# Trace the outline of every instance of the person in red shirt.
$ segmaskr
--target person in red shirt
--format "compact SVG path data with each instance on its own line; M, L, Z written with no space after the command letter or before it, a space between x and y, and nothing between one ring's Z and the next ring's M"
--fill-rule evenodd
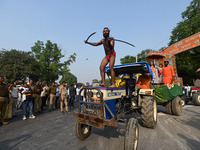
M169 62L170 61L166 60L164 62L164 67L162 67L161 71L160 69L160 74L164 73L163 74L163 83L166 84L172 84L172 82L174 78L175 74L174 73L174 69L170 64L169 66Z

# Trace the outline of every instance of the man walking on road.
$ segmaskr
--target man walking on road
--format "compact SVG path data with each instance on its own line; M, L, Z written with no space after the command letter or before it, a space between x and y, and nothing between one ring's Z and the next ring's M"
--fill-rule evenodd
M63 82L61 87L60 88L59 92L60 106L61 111L64 115L63 106L63 101L65 103L65 107L67 114L68 112L68 107L66 93L67 95L67 88L65 84L65 82Z
M55 83L54 81L52 84L53 85L49 87L50 95L50 100L49 107L49 111L52 111L52 106L54 111L55 110L55 106L56 96L56 90L57 86L56 88Z
M35 113L40 112L41 112L42 99L41 98L41 93L43 90L41 86L39 81L37 81L35 86L34 90L36 93L35 101L34 110Z
M10 87L9 89L11 94L12 104L12 116L15 117L16 115L17 104L19 91L18 88L17 88L15 83L13 83Z
M106 56L103 59L100 66L100 72L102 80L102 82L101 86L105 86L105 67L109 62L109 68L111 73L112 83L111 87L115 87L115 73L113 69L113 68L115 61L116 53L114 49L114 38L110 37L109 38L110 31L106 26L103 31L103 33L104 39L103 39L100 41L96 43L91 43L87 41L84 42L87 44L89 44L93 46L98 46L103 44Z
M69 89L69 97L70 101L69 99L69 104L70 110L72 106L74 109L74 103L76 92L73 84L72 83Z
M1 124L5 125L9 123L5 121L6 108L8 103L9 103L9 98L8 100L9 94L8 88L7 86L4 82L4 77L2 76L0 76L0 109L1 113L0 118L0 124Z

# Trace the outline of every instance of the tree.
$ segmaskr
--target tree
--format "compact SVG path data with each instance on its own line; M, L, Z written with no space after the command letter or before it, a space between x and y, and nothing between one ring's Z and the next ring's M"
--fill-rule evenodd
M77 83L77 77L71 73L69 71L68 74L67 72L63 78L62 76L62 79L58 82L61 83L65 81L68 85L74 84L72 83Z
M132 63L136 62L136 57L128 55L126 56L125 57L120 59L120 62L121 64Z
M100 82L96 79L94 79L93 78L92 83L98 83Z
M170 36L170 40L169 45L171 45L179 41L196 33L200 31L200 0L193 0L187 8L182 14L183 21L179 22L176 27L172 30L172 35Z
M176 27L172 30L172 34L170 37L170 39L169 46L177 42L194 34L198 32L200 32L200 0L193 0L187 8L182 14L183 21L179 22ZM192 84L192 80L196 78L200 78L200 74L195 72L198 67L199 67L200 61L199 56L200 58L200 47L197 47L192 49L181 53L176 55L176 62L178 74L179 76L183 77L183 80L185 84L187 83Z
M61 52L61 50L57 45L56 43L53 43L49 40L47 40L47 42L44 47L44 45L43 42L38 40L33 47L31 47L33 53L36 59L42 64L41 71L42 75L41 79L48 82L50 81L54 81L58 79L59 75L62 75L63 78L70 70L68 68L71 63L75 62L76 57L76 53L75 53L68 58L70 59L62 63L60 61L64 56Z
M38 62L36 60L31 52L25 52L13 49L9 51L8 51L4 49L1 51L0 52L0 74L5 77L7 82L12 82L18 80L22 80L31 79L35 81L37 79L41 76L40 72L41 64Z
M150 61L145 57L150 51L154 51L151 49L145 49L147 50L142 50L141 53L140 52L137 56L138 58L138 62L145 61L149 62L147 61Z

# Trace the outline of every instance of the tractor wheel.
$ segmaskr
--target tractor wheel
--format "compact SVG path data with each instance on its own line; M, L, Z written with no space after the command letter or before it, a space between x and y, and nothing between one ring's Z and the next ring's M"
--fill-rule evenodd
M78 120L76 120L74 130L75 130L75 134L78 139L82 141L86 139L86 138L90 136L91 132L91 126L84 124L79 123Z
M155 98L152 96L144 96L142 100L142 106L141 110L142 114L142 119L143 125L149 128L155 128L157 123L157 104Z
M127 125L125 138L124 147L125 150L136 150L138 145L139 135L139 128L137 119L133 118L130 118L128 122L128 125Z
M171 101L167 102L167 103L165 107L167 114L172 114L172 101Z
M182 113L182 105L181 98L179 96L175 97L172 101L172 114L175 115L180 116Z
M193 101L195 105L200 106L200 93L199 92L195 92L197 93L194 93L192 97L192 101Z

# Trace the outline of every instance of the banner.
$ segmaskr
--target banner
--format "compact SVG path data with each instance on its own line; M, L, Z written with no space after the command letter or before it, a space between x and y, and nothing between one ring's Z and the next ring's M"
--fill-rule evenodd
M195 34L176 43L170 46L163 50L165 54L166 53L169 54L174 55L187 50L191 49L195 47L200 46L200 32L199 32Z

